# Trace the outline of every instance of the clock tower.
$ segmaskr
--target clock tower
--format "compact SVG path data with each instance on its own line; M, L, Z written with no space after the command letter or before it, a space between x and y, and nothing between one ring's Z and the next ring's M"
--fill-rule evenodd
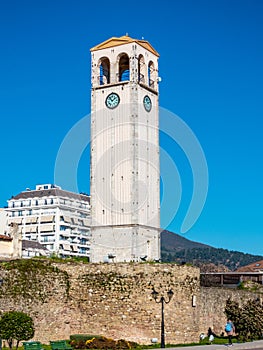
M126 35L118 38L114 37L107 40L91 49L92 63L92 93L91 122L91 172L90 184L91 200L91 262L119 262L160 260L160 185L159 162L159 119L158 96L158 54L149 42L132 38Z

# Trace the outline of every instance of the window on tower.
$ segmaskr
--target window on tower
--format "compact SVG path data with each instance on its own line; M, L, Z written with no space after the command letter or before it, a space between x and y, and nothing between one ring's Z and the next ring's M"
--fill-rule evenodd
M130 73L129 62L129 58L127 54L122 54L119 58L119 70L118 74L119 78L119 81L126 81L130 80Z
M99 85L103 85L111 83L110 82L110 63L109 59L105 57L100 60L99 69L100 69L99 74Z
M154 65L152 61L150 61L148 65L148 83L151 88L154 88Z

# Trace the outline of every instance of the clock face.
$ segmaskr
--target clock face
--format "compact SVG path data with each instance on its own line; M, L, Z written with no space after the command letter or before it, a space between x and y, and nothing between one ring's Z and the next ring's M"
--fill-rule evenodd
M109 94L106 98L105 103L108 108L113 109L117 107L120 102L120 98L116 93L113 93Z
M145 97L144 95L143 103L144 107L147 112L151 112L150 111L152 107L152 103L150 98L147 94Z

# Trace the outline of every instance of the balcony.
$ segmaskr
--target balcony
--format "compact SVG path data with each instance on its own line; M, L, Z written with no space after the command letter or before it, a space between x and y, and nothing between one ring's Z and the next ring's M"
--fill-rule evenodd
M43 243L54 243L55 242L55 238L49 238L47 239L42 239L38 242Z

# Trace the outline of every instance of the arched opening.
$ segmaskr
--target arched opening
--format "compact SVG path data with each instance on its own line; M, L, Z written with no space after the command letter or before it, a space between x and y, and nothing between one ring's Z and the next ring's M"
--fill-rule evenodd
M138 60L138 81L144 83L145 83L146 77L146 68L144 59L143 55L139 55Z
M129 59L129 58L127 54L123 54L120 56L119 63L119 81L126 81L130 79Z
M154 88L154 64L151 60L148 65L148 85L152 88Z
M100 59L99 70L99 85L103 85L111 83L110 82L110 62L108 58L107 57Z

